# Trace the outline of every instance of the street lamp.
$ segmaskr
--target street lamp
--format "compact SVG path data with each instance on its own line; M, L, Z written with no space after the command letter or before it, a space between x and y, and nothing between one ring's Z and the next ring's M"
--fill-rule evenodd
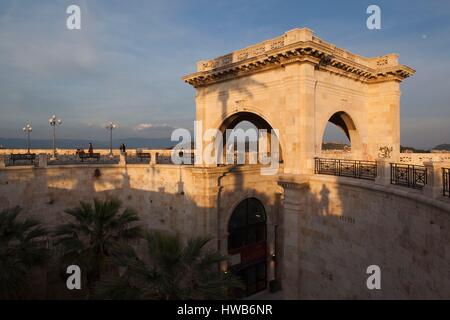
M53 157L56 158L56 126L60 125L62 124L62 120L55 117L57 116L53 115L49 120L49 124L53 127Z
M113 154L112 147L113 149L112 144L112 133L113 129L114 129L118 126L112 122L110 122L110 123L106 125L106 129L110 131L110 156L114 155Z
M32 129L31 125L27 123L25 126L24 128L23 126L23 130L27 135L27 148L28 152L26 153L30 154L30 135L32 131Z

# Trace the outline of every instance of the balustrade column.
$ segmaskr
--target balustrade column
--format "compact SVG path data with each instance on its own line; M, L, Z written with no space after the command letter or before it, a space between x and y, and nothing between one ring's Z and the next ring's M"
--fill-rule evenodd
M119 164L121 166L125 166L126 164L126 153L122 153L122 152L120 153Z
M432 198L440 198L443 194L443 178L442 174L443 162L441 161L429 161L424 163L425 168L426 166L427 172L427 183L424 188L424 194Z
M153 165L157 164L158 152L151 152L151 157L150 164Z
M38 157L38 167L43 167L43 168L47 167L47 162L48 158L47 154L39 154Z
M5 168L6 166L6 160L5 156L0 156L0 168Z
M390 185L391 181L391 174L390 159L384 158L379 158L376 160L377 164L377 176L375 180L375 184L384 185Z

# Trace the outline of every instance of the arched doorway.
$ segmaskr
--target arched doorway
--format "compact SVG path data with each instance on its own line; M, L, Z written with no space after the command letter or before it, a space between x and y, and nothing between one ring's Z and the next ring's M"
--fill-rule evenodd
M361 144L360 137L353 120L346 112L340 111L333 114L329 119L323 130L321 150L324 151L336 151L355 154L361 151Z
M245 144L245 152L254 152L272 154L272 155L277 154L277 158L280 163L283 161L282 156L280 139L276 134L273 127L262 117L256 113L245 111L241 111L233 114L226 118L222 123L219 128L223 136L224 153L237 150L237 144L241 143ZM236 130L242 130L245 136L243 141L236 143ZM262 138L257 130L266 130L267 136ZM277 145L277 150L272 148ZM272 132L275 136L271 136ZM273 144L273 146L271 142L277 142Z
M255 198L247 198L238 204L234 210L229 221L228 228L228 252L231 257L231 271L242 279L245 286L244 290L235 293L239 297L249 296L267 288L267 246L266 213L263 204Z

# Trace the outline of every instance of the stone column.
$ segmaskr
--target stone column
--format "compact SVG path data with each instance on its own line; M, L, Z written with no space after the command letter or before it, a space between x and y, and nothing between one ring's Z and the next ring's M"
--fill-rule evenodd
M154 165L157 164L158 152L151 152L151 158L150 165Z
M442 161L429 161L424 163L425 168L426 166L427 172L427 183L425 186L423 191L426 196L433 198L440 198L443 194L443 177L442 173L443 163Z
M314 170L315 142L315 125L316 121L315 98L315 69L313 63L303 63L286 65L285 70L286 76L284 81L286 100L286 112L284 118L285 123L281 125L285 128L280 128L280 135L285 137L287 140L283 153L285 173L296 174L312 174Z
M126 164L126 153L122 153L122 151L119 156L120 157L119 160L119 165L121 166L125 166Z
M5 168L6 166L6 160L4 156L0 156L0 168Z
M369 95L367 102L367 117L371 120L366 122L368 136L367 137L368 155L370 159L376 159L380 147L393 147L391 160L398 161L400 150L400 83L395 80L383 82L370 84L368 89Z
M302 268L300 257L300 244L301 239L300 224L301 216L305 214L305 208L307 208L307 191L308 183L304 180L286 176L280 178L279 185L283 187L284 193L284 198L282 212L282 224L281 226L282 232L279 236L283 238L281 249L279 246L277 262L281 264L281 270L282 274L280 278L283 290L284 298L289 299L299 299L301 286L300 279Z
M38 157L38 167L43 167L43 168L47 167L47 154L39 154Z
M391 161L389 158L379 158L376 160L377 166L377 176L375 180L375 184L384 185L390 185L391 183L391 169L390 165Z

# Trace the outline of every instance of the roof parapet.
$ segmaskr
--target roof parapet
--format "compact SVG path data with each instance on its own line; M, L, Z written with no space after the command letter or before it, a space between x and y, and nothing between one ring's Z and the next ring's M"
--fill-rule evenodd
M349 72L362 81L384 81L393 77L400 81L416 72L407 66L399 65L397 54L389 54L382 56L369 58L354 54L347 50L339 48L332 44L321 39L314 35L313 31L307 28L289 30L282 35L210 60L202 60L197 63L197 72L183 77L184 81L194 86L206 85L209 81L216 82L227 75L251 71L276 63L281 63L307 57L320 60L324 56L331 57L327 67L339 69L345 73Z

